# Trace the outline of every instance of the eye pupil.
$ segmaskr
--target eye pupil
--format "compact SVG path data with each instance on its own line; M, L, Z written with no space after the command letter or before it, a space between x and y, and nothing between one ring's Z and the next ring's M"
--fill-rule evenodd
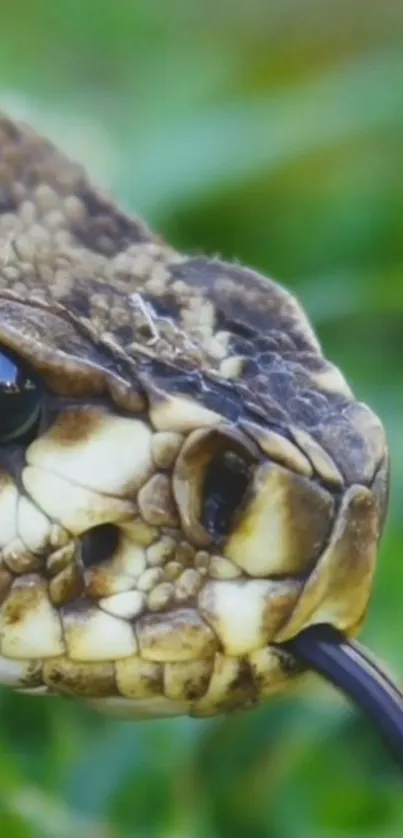
M41 391L23 362L2 350L0 354L0 444L6 444L27 439L32 435L39 419L41 403Z
M202 522L206 530L215 538L222 538L228 533L233 516L241 504L247 490L250 480L250 466L237 452L228 450L215 457L208 470L205 478L203 490L203 499Z

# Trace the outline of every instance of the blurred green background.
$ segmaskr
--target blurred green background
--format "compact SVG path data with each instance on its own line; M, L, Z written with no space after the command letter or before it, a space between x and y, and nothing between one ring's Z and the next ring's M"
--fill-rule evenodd
M328 355L344 369L358 396L372 405L388 427L393 463L391 510L381 552L376 588L364 638L403 682L403 438L402 434L403 286L403 8L401 0L305 0L157 0L66 0L0 1L0 108L27 120L87 165L94 177L181 248L241 260L284 282L298 294L313 320ZM397 838L403 834L402 781L366 721L316 679L305 694L272 703L250 714L208 722L172 721L134 725L108 720L67 701L32 699L0 691L0 830L5 837L176 838Z

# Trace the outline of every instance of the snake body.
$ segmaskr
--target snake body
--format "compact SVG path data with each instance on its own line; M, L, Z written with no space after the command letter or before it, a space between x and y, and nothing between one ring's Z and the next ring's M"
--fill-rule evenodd
M0 352L22 366L42 395L34 433L0 440L0 681L16 690L34 694L62 694L79 697L95 707L135 718L188 714L202 716L254 705L291 684L301 675L295 659L277 645L314 623L328 622L351 637L359 630L368 606L388 492L388 453L382 424L366 405L357 402L340 371L325 359L307 317L294 297L279 285L248 268L177 252L90 184L84 171L32 130L5 117L0 120ZM3 392L0 408L6 416L8 394Z

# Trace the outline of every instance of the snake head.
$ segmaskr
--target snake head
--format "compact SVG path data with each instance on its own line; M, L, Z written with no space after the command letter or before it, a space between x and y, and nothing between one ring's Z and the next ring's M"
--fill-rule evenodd
M388 456L383 427L367 406L356 402L340 371L326 360L304 312L294 298L279 285L246 268L181 254L155 237L139 219L129 217L89 184L84 172L29 129L3 118L0 122L0 680L15 689L36 694L64 694L79 697L98 708L138 718L184 714L203 716L251 705L290 685L300 672L293 657L278 646L312 624L327 622L350 636L358 631L368 606L388 492Z

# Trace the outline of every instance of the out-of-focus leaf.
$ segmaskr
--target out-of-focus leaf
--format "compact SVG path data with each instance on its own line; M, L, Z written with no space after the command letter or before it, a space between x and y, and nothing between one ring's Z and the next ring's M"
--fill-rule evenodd
M10 817L14 818L23 825L25 830L28 828L33 838L80 838L123 838L122 833L118 833L114 827L84 819L70 810L61 803L40 793L37 789L27 787L20 789L8 797L5 807ZM26 831L20 835L28 835ZM14 835L14 826L12 834Z
M403 60L400 52L360 57L349 65L335 68L321 77L267 99L230 103L205 110L169 128L166 124L143 147L136 144L136 115L129 140L132 154L131 187L138 208L148 216L156 218L164 214L171 205L189 204L255 175L289 163L301 156L314 153L348 140L355 135L399 123L403 126L403 84L390 85L390 78L403 78ZM119 184L123 195L127 190L127 178Z
M216 253L245 262L282 281L298 294L318 330L325 352L344 370L356 393L381 415L388 432L393 466L390 512L380 554L375 588L363 639L403 683L402 624L403 366L403 141L403 8L400 0L341 0L334 4L313 0L215 0L197 4L179 0L85 0L23 0L2 5L0 43L0 107L27 120L88 166L93 176L135 211L140 211L180 248ZM0 828L7 838L61 838L65 835L164 838L397 838L403 834L402 785L377 737L346 701L313 678L303 693L277 700L251 713L206 722L176 721L130 725L100 718L70 701L34 699L0 692Z

